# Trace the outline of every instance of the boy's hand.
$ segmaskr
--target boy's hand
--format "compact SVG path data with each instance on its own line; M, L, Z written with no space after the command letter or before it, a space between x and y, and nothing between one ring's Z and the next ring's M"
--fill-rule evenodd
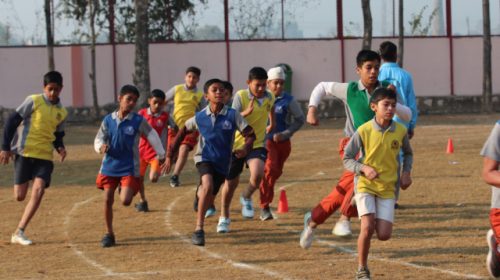
M400 185L401 189L406 190L412 183L412 181L411 176L409 172L403 172L400 179Z
M245 158L247 154L247 151L244 149L238 149L240 150L235 150L234 153L237 158L242 159L240 158Z
M364 165L361 170L362 173L367 179L372 180L378 177L378 174L375 169L367 165Z
M271 132L274 128L271 124L267 126L266 129L266 134L272 133Z
M273 136L273 141L277 143L283 141L284 138L282 134L280 133L275 133Z
M245 117L252 113L254 108L253 106L255 98L253 95L250 99L250 101L249 105L245 110L241 112L241 116Z
M317 126L319 125L319 121L316 115L317 108L313 106L310 106L308 110L307 119L306 118L307 123L313 126Z
M162 163L161 164L161 174L166 174L170 173L171 167L171 159L170 157L166 157L164 162Z
M99 150L100 154L103 154L107 152L109 148L110 147L106 144L103 144L100 148Z
M9 159L11 158L13 159L14 154L10 151L6 151L2 150L1 152L0 150L0 163L5 165L9 163Z
M67 155L67 153L64 147L59 147L57 150L58 154L59 152L60 158L60 162L64 162L65 159Z

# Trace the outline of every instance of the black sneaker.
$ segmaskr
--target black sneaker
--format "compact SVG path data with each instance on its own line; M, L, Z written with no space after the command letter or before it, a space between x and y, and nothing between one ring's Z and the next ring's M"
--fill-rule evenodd
M147 201L142 201L144 202L140 202L136 204L135 203L135 207L138 212L149 212L148 203Z
M204 246L205 244L205 235L204 230L198 230L194 232L191 239L192 240L192 244L195 245L200 246Z
M260 217L261 221L272 220L274 218L270 208L268 207L261 209Z
M361 268L357 270L355 278L357 280L369 280L371 279L370 274L370 270L369 272L368 268Z
M106 233L102 239L101 241L101 245L103 248L115 246L115 239L114 235L108 234L110 233Z
M172 175L170 178L170 186L174 188L180 186L180 183L178 175Z

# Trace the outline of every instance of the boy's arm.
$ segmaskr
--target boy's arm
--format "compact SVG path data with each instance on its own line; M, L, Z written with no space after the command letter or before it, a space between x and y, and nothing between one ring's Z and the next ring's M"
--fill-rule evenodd
M484 157L483 162L482 177L484 181L488 184L492 186L499 187L500 189L500 171L498 170L499 166L499 162L493 159L486 157Z
M404 138L403 140L402 147L403 159L402 172L400 182L401 189L405 190L406 189L410 186L412 182L411 177L411 172L413 160L413 155L411 146L409 141L409 137L407 133Z
M370 166L366 165L362 163L355 158L362 149L363 145L362 139L357 131L351 138L344 151L344 155L343 162L346 169L358 175L362 175L368 179L372 180L378 177L378 174L374 168Z
M276 124L275 115L274 110L275 112L275 106L273 105L268 115L269 123L269 124L266 128L266 134L268 134L275 128Z
M0 153L0 163L4 164L8 164L9 158L13 157L12 156L11 149L11 143L15 135L17 128L22 122L25 119L29 117L32 113L34 105L33 99L31 97L27 97L21 105L10 115L5 124L4 129L3 140L2 147Z
M486 183L496 187L500 187L500 171L498 171L500 160L500 120L495 125L491 132L482 149L480 153L484 158L483 163L482 177Z
M198 129L196 122L195 116L192 117L186 121L185 126L177 132L176 136L168 146L167 144L166 157L168 159L172 159L177 152L182 142L187 134Z
M408 107L411 109L412 115L411 122L410 120L409 127L409 132L410 140L413 136L414 132L414 128L415 128L418 116L418 112L417 108L415 91L414 90L413 81L411 75L410 75L408 80L408 84L407 89L408 87L408 93L406 97Z
M101 154L106 153L109 148L108 143L107 145L108 139L108 130L104 120L103 120L94 140L94 149L97 153Z
M143 118L141 123L139 127L139 132L146 137L148 141L153 148L155 150L156 154L160 160L161 161L165 159L165 150L162 142L157 132L151 127L147 121Z
M60 156L60 161L63 162L67 154L63 141L63 137L65 136L64 128L65 126L65 120L64 120L56 127L56 131L54 132L55 140L53 141L53 145L56 150Z
M347 99L347 93L348 83L325 82L321 82L316 85L311 94L309 102L307 118L307 122L311 125L315 126L319 124L318 118L316 114L317 108L323 98L327 95L339 98L345 103Z
M303 125L305 121L305 118L302 110L299 105L297 101L293 98L289 104L288 108L289 110L289 114L292 116L293 120L288 127L288 128L280 133L275 134L275 138L279 138L278 141L283 141L291 138L295 132L299 130Z
M235 151L235 153L238 158L242 158L246 156L251 150L253 148L253 144L256 139L256 136L253 129L240 114L235 114L236 119L236 123L238 131L240 131L241 135L244 137L245 141L244 149Z

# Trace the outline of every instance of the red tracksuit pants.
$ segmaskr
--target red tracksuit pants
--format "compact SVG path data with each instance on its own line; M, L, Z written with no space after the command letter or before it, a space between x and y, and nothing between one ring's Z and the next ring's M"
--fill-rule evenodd
M354 173L345 170L342 174L337 184L327 196L323 198L319 204L311 210L311 219L317 224L323 224L327 218L340 208L342 214L348 217L353 217L357 216L357 208L351 205L351 201L354 195ZM344 149L350 138L346 137L341 139L339 145L339 154L342 159L344 154Z
M283 141L277 143L271 140L266 140L267 159L265 163L264 176L259 187L260 193L260 205L262 209L268 207L273 200L274 194L274 187L276 182L282 174L285 161L286 161L290 154L291 150L291 144L290 140Z

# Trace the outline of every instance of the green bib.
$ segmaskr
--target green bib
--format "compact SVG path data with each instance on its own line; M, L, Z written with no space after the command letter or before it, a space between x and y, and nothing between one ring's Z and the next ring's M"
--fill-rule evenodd
M349 83L347 91L347 104L349 107L352 114L354 125L354 127L357 131L357 128L374 117L374 113L371 109L369 103L369 99L366 94L364 90L359 89L357 81L353 81ZM379 86L385 87L390 84L387 82L379 82Z

